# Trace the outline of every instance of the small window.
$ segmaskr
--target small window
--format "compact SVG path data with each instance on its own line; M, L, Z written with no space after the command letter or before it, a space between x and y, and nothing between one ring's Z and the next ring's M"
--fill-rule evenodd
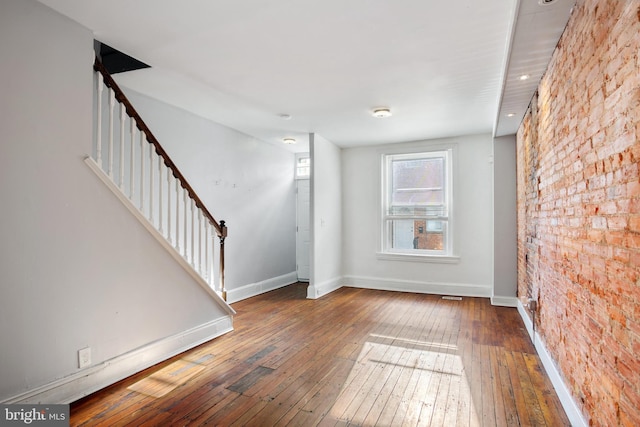
M296 164L295 179L310 179L311 163L310 158L308 154L301 154L296 156Z
M417 255L447 256L452 253L451 224L451 150L443 150L403 154L385 154L383 164L383 195L382 236L383 253Z

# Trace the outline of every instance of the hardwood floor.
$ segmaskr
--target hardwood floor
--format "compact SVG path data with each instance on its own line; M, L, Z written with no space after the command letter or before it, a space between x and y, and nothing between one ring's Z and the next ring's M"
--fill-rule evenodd
M233 304L238 313L234 320L234 331L120 382L71 405L71 426L174 426L207 424L225 426L405 426L561 426L569 423L515 309L491 306L488 299L465 298L461 301L442 300L440 296L344 288L317 300L306 300L306 284L297 284Z

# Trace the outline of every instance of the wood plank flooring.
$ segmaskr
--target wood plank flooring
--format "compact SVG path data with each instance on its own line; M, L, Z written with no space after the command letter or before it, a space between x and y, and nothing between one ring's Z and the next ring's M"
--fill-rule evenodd
M565 414L515 309L491 306L488 299L465 298L461 301L442 300L440 296L344 288L317 300L306 300L306 284L297 284L233 304L237 312L234 322L234 331L137 374L71 405L71 426L181 426L185 425L264 426L569 426Z

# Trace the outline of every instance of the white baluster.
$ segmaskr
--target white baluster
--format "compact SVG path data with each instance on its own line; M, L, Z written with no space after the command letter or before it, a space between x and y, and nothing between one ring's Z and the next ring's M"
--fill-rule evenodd
M102 74L99 72L97 72L97 82L98 86L97 91L97 129L96 152L96 161L101 169L103 169L102 160L102 96L104 87Z
M149 190L149 220L153 225L154 221L154 217L153 213L154 207L153 201L154 187L154 163L153 159L154 151L154 146L150 145L149 156L149 166L150 174L149 183L150 181Z
M176 246L175 246L178 253L181 253L180 247L179 242L180 244L180 233L179 235L180 227L180 187L180 182L176 177L175 181L176 193L176 238L175 242Z
M186 189L183 188L184 220L184 227L183 231L184 241L183 250L185 259L189 260L188 259L188 245L187 241L188 225L187 196L188 196Z
M191 201L191 264L195 269L195 250L194 252L195 244L195 202L192 198Z
M215 270L216 246L216 230L213 224L209 223L209 230L212 230L209 234L209 244L211 248L211 255L208 259L212 262L209 266L209 281L214 290L216 287L216 275Z
M220 250L220 246L218 246L218 238L216 230L212 224L211 229L211 281L214 285L214 289L221 291L220 282L220 275L216 273L216 262L215 260L220 258L219 254L215 254Z
M210 285L209 276L209 233L210 223L208 219L207 219L205 223L205 235L204 239L205 251L204 260L205 264L204 269L204 278Z
M131 117L130 122L130 185L129 198L133 203L134 195L134 185L135 181L134 174L135 149L135 122Z
M198 218L198 253L197 264L196 268L200 275L203 276L202 265L202 257L203 253L202 242L203 242L202 237L202 211L199 207L197 212Z
M208 251L207 248L207 238L208 234L207 230L208 226L208 221L204 214L202 216L203 223L203 227L201 237L202 238L201 243L201 258L202 256L201 265L201 275L206 281L207 275L207 270L206 255Z
M120 133L119 170L119 185L121 190L124 191L124 159L125 137L125 108L124 104L120 103Z
M171 192L172 194L171 180L172 174L170 169L167 169L167 238L170 244L173 242L172 237L172 229L171 224L172 220L171 215Z
M145 170L145 148L147 144L146 141L146 134L141 131L140 134L140 194L140 211L144 214L144 192Z
M163 168L163 160L161 156L158 156L158 166L159 170L158 183L158 191L159 195L158 197L159 201L158 205L159 209L159 226L158 228L161 235L164 235L163 228Z
M109 126L108 139L109 137L108 145L108 174L111 179L113 179L113 137L114 113L115 99L115 95L113 90L109 89Z

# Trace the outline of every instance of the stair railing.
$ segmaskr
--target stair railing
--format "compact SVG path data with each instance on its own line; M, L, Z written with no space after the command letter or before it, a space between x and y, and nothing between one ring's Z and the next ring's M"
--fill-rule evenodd
M94 62L97 80L97 119L95 123L96 139L92 160L122 193L201 277L226 300L226 292L224 284L224 245L227 234L225 221L216 221L191 186L166 152L98 58ZM219 278L216 285L214 278L214 245L212 241L214 232L219 239Z

